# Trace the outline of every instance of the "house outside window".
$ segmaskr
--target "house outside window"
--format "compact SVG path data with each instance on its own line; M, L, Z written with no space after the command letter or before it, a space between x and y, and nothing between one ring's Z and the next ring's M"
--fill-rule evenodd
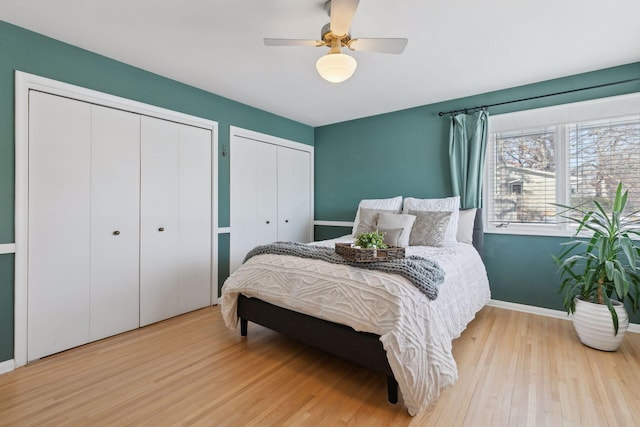
M557 215L562 210L556 204L573 206L595 200L608 207L613 199L618 182L622 181L629 191L628 212L640 210L640 94L623 96L494 116L490 117L489 140L485 170L484 200L485 228L487 232L546 235L564 235L574 233L571 223Z

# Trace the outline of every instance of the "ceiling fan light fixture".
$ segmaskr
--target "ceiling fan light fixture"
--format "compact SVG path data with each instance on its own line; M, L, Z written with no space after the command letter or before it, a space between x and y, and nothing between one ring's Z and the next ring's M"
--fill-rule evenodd
M338 53L330 53L319 58L316 64L316 68L321 77L332 83L339 83L351 78L357 67L356 59L346 54Z

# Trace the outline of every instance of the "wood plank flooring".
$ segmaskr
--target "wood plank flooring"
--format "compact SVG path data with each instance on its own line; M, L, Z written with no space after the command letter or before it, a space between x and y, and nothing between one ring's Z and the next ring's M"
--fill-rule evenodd
M259 326L250 324L248 338L241 338L238 331L227 330L222 321L219 307L211 307L51 356L0 376L0 425L5 426L171 426L175 425L228 426L335 426L344 425L369 426L640 426L640 334L627 334L621 348L615 353L600 352L580 345L570 322L485 306L454 345L454 353L459 369L459 380L426 410L414 417L409 416L403 404L391 405L386 402L386 377L297 343Z

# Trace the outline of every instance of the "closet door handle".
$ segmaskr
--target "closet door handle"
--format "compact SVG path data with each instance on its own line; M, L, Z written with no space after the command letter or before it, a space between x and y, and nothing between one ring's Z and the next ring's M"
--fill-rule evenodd
M115 231L114 230L112 234L116 236L120 235L120 231L118 230Z
M288 223L290 221L287 219L286 218L285 223Z
M270 221L268 220L267 219L266 224L270 224Z
M161 227L159 228L158 229L159 232L164 232L165 230L165 228L163 227Z

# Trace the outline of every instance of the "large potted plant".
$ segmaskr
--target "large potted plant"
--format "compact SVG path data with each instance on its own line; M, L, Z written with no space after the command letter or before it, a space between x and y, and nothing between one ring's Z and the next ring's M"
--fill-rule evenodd
M570 241L563 244L565 248L554 260L559 265L562 281L559 289L563 299L563 305L567 312L574 314L574 326L582 343L591 347L607 351L615 351L622 341L629 322L624 302L628 300L628 306L633 313L639 309L640 281L640 248L634 240L640 235L638 212L624 213L628 195L628 190L623 191L623 185L619 182L611 209L607 212L597 200L573 207L558 205L565 210L559 215L575 223L577 227L574 237ZM583 231L586 236L581 238Z

